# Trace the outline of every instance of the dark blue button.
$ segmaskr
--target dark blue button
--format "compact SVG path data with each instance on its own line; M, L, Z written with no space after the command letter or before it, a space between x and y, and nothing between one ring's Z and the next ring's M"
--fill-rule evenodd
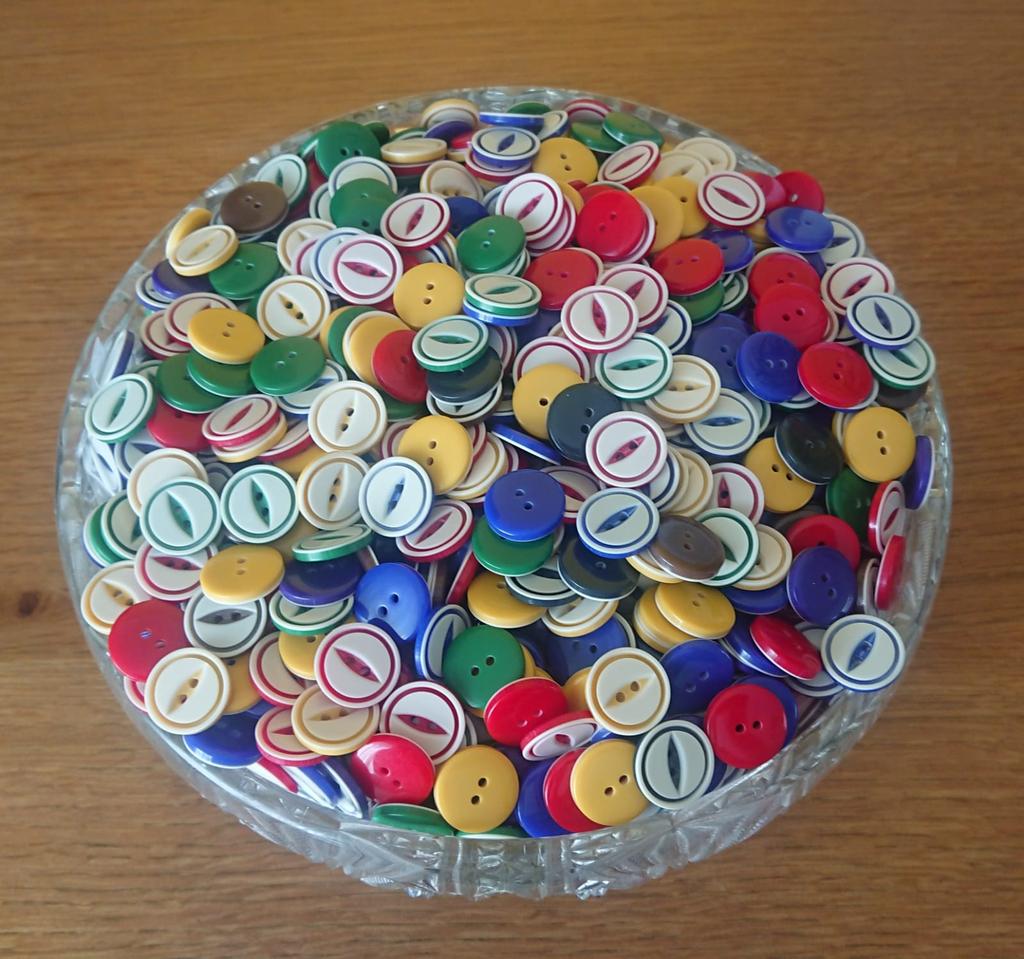
M794 612L803 619L818 626L826 627L852 611L857 591L856 574L842 554L831 547L821 546L804 550L795 556L786 578L787 594Z
M428 390L439 400L450 403L464 403L482 396L494 387L502 376L502 364L497 352L489 346L480 357L467 367L457 371L442 373L430 371L427 375Z
M723 647L734 656L741 666L758 673L779 678L786 677L786 673L770 661L757 647L750 634L749 627L749 619L744 616L738 616L736 622L731 630L720 642Z
M201 293L210 292L212 288L207 274L186 277L177 273L165 258L152 270L151 281L154 288L160 295L172 300L191 293Z
M915 455L910 468L902 480L905 492L905 504L908 509L916 510L922 505L927 497L933 479L934 467L934 447L931 439L927 436L920 435L916 437Z
M799 708L795 697L789 687L781 681L767 676L753 676L743 679L742 683L757 685L773 693L782 703L786 717L786 735L784 744L788 745L796 735L799 717Z
M339 794L336 804L341 811L347 815L364 819L369 813L369 802L367 796L347 767L346 762L342 757L327 757L319 766L334 781L338 788Z
M435 124L426 130L424 137L442 139L449 143L455 137L461 134L471 132L473 128L472 124L464 120L454 119L443 120Z
M747 338L740 347L737 359L737 370L742 383L750 393L769 403L783 403L795 397L802 389L797 370L801 351L785 337L773 332L757 332Z
M600 419L612 413L619 412L623 409L622 401L597 383L585 383L571 386L559 393L551 403L547 424L551 443L569 460L579 463L586 462L585 448L588 434Z
M462 309L463 314L490 325L512 328L519 328L528 326L537 314L530 314L519 316L504 316L481 309L467 302L463 302Z
M834 227L832 221L822 214L806 208L791 206L776 209L765 218L765 230L768 236L774 243L787 249L802 253L814 253L826 249L831 244L834 234Z
M335 780L317 764L310 766L289 768L289 773L299 787L300 792L318 804L330 806L336 806L341 797L341 791Z
M520 348L535 339L549 335L551 329L562 321L560 311L542 309L533 317L528 325L518 328L513 332Z
M256 744L255 729L259 719L247 711L221 717L214 725L201 732L183 736L184 745L193 756L205 763L226 768L246 767L259 760L261 754Z
M626 597L636 586L640 576L637 570L624 560L600 557L592 552L576 537L572 537L558 554L558 573L567 585L585 597L601 601L617 600Z
M478 201L470 197L455 196L446 198L445 202L449 208L451 215L449 232L456 236L469 226L488 215L486 208Z
M784 580L774 586L764 590L747 590L739 589L734 586L723 587L722 592L738 612L754 616L759 615L769 615L785 609L788 605L788 597Z
M711 230L704 233L703 238L715 244L722 252L724 263L724 272L728 274L737 272L746 268L751 262L755 254L755 247L752 239L744 232L725 230Z
M502 422L494 422L490 427L490 433L518 448L551 464L558 465L562 463L562 458L558 450L514 427ZM550 413L549 415L549 429L550 427Z
M385 629L399 642L412 642L420 631L430 612L431 606L429 590L423 578L409 566L398 563L383 563L365 572L355 588L354 613L360 621L380 626Z
M362 567L354 555L337 559L314 562L300 562L293 560L286 565L285 573L279 589L284 598L298 605L311 606L321 606L339 602L352 594L363 573Z
M705 640L693 640L671 648L661 659L661 664L668 675L671 689L670 713L703 711L717 693L731 685L734 677L733 658L716 642Z
M495 481L485 496L484 512L491 529L499 535L512 542L527 542L541 539L555 531L561 525L565 511L565 494L559 483L550 475L534 469L521 469L507 474Z
M560 683L565 683L572 675L580 670L591 666L603 655L613 649L625 648L631 645L629 637L619 618L613 616L608 622L584 636L570 638L566 637L552 636L546 644L548 669L552 676Z
M543 797L543 784L548 771L556 759L533 763L533 767L521 781L515 814L520 827L532 837L537 838L551 837L565 835L567 831L558 825L549 814Z
M740 391L745 387L736 368L737 356L744 342L751 335L745 326L738 327L730 321L720 323L720 317L699 327L695 331L686 351L707 361L718 371L723 388Z

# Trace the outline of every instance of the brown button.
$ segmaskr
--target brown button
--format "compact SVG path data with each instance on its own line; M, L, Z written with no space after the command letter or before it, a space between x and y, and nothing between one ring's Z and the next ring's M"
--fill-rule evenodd
M240 235L258 234L266 231L279 224L288 212L288 201L286 195L280 187L273 183L257 181L252 181L240 185L231 191L224 197L220 210L221 219L224 224L231 227Z
M670 516L662 519L657 535L649 548L655 558L667 571L687 580L698 581L711 578L717 573L725 559L725 552L721 541L705 526L696 520L686 517Z

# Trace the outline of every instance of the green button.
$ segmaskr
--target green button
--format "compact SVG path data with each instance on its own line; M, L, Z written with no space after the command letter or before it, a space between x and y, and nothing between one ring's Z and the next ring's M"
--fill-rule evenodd
M390 141L391 135L389 128L386 124L380 121L372 121L364 125L374 136L380 145L382 145Z
M643 140L653 141L660 147L664 141L660 132L651 124L635 115L614 110L603 119L602 128L607 135L622 144L626 145Z
M202 388L188 375L188 354L177 354L162 361L156 372L155 387L160 396L170 405L185 412L200 413L209 412L219 407L225 402L224 398Z
M570 125L570 131L573 137L595 152L605 154L611 154L621 148L622 144L609 136L598 123L577 122Z
M389 803L375 806L371 813L371 820L381 825L393 828L453 837L454 831L437 811L426 807L400 803Z
M325 366L325 358L320 344L315 340L304 337L292 336L272 341L266 344L252 360L250 370L253 383L259 391L267 395L279 396L305 389L314 383L322 373Z
M671 298L686 310L693 324L698 325L711 319L718 313L722 306L725 296L724 284L719 280L706 290L691 296L680 296Z
M116 554L107 542L103 534L101 513L104 503L94 508L87 518L84 529L84 536L90 547L90 551L107 566L120 561L121 557Z
M426 128L422 127L409 127L391 136L387 142L396 142L408 139L418 139L426 136Z
M442 662L442 675L446 684L470 707L482 709L496 691L509 683L522 678L525 670L525 658L521 647L511 633L503 629L485 625L478 625L465 630L451 640L444 652Z
M369 232L378 232L381 218L390 205L395 202L397 196L388 185L373 179L361 178L347 182L341 186L330 200L330 216L335 225L339 227L354 227Z
M215 292L232 300L242 300L256 297L261 291L283 272L275 248L259 243L240 243L232 258L209 274L209 280Z
M525 233L521 224L513 218L501 215L484 217L461 232L457 241L457 252L460 264L467 270L474 273L486 273L498 271L512 263L525 247Z
M253 383L249 372L250 368L249 364L230 365L216 362L193 350L187 354L187 371L191 379L199 386L211 393L225 397L237 397L247 395L253 391Z
M860 478L850 468L844 468L840 474L826 486L826 506L829 513L847 522L862 540L867 540L868 517L872 500L876 490L876 485Z
M542 115L550 112L551 108L546 104L539 101L522 101L510 107L506 112L517 115Z
M343 351L343 341L345 333L353 321L358 317L368 312L372 312L374 308L366 306L352 306L341 311L334 320L328 332L327 341L327 347L331 358L343 366L346 362Z
M513 542L497 535L491 528L485 518L481 516L474 528L471 543L474 554L481 565L492 572L507 576L517 576L526 575L539 569L550 558L554 545L554 533L541 539L527 542Z
M373 131L361 124L350 121L340 121L330 125L317 134L314 149L316 161L324 175L328 176L339 163L352 157L360 156L381 159L380 145Z
M379 392L384 402L389 423L410 419L417 419L428 414L427 408L421 404L407 403L396 399L380 388Z

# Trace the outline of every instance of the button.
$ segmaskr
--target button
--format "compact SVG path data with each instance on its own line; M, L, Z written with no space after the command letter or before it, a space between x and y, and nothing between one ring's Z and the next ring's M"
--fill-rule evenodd
M576 594L574 590L565 583L558 571L558 556L551 556L536 571L518 576L509 576L505 580L509 592L519 600L533 606L548 608L561 605L572 600Z
M806 208L820 213L824 208L825 200L823 190L815 178L809 174L801 171L784 171L776 174L776 179L784 190L786 202L793 206Z
M201 310L191 317L188 324L189 341L195 350L203 356L219 363L234 365L249 363L259 352L265 343L264 335L255 320L243 313L232 309L215 308Z
M425 469L412 459L401 457L391 457L380 461L370 467L359 489L359 509L365 523L377 533L393 538L410 534L417 530L427 518L433 502L433 492L430 479Z
M870 397L874 382L870 369L862 357L850 348L838 343L816 343L804 351L799 361L798 370L801 383L806 391L819 402L834 409L852 409L863 403Z
M847 423L843 437L843 451L850 467L863 479L877 483L897 479L909 469L915 457L916 442L912 427L902 413L882 407L876 407L859 411Z
M628 192L612 189L592 196L584 205L577 217L575 238L578 245L596 254L606 263L633 259L636 251L645 252L645 238L649 231L653 240L653 219L640 202Z
M179 241L168 257L168 263L174 271L184 277L193 277L207 274L229 260L238 246L238 237L233 229L226 225L207 225L190 232Z
M698 420L707 414L717 401L721 388L720 378L716 369L705 360L692 356L674 356L669 384L661 392L645 401L646 407L663 419L673 423L683 423Z
M467 606L474 617L487 625L507 629L520 628L535 622L546 613L543 607L530 605L517 598L509 589L503 576L488 572L484 572L473 578L466 594Z
M499 271L511 264L523 251L525 244L525 231L517 220L507 216L488 216L474 223L461 232L456 242L459 262L469 273L487 273Z
M303 679L312 680L316 679L314 664L316 652L323 640L324 636L316 636L293 634L281 631L278 635L278 651L282 662L289 671Z
M596 375L602 386L624 400L639 401L655 396L663 391L672 379L673 367L673 358L667 346L654 335L639 333L623 346L598 356L595 366Z
M673 193L662 187L662 181L655 184L646 184L633 189L632 193L651 213L655 220L655 237L651 249L656 254L684 235L684 227L685 221L684 206Z
M868 545L877 553L881 554L893 536L903 534L906 521L905 497L904 488L900 482L895 480L879 485L873 497L868 516Z
M738 684L722 691L709 704L705 719L706 731L717 758L730 765L742 769L753 769L775 756L784 744L787 732L786 714L782 702L771 691L755 685Z
M403 685L394 691L381 708L380 727L382 733L387 733L410 740L423 749L434 764L442 763L456 753L464 744L466 717L461 705L452 693L441 684L425 681L415 681Z
M545 364L533 369L521 376L515 386L512 397L513 411L517 421L528 433L546 441L550 438L548 424L553 403L559 394L572 387L580 385L584 382L577 373L561 365Z
M906 346L898 350L881 349L876 346L866 345L863 350L866 361L881 383L892 390L907 391L914 391L926 385L934 374L936 365L935 357L930 347L924 339L918 337ZM904 409L909 403L900 406L891 400L887 405Z
M225 715L204 731L184 736L184 745L189 752L202 762L222 768L244 768L258 761L261 755L256 744L255 731L258 717L245 713L237 715Z
M380 803L398 802L421 803L429 796L434 784L434 766L423 748L411 740L396 735L378 734L371 737L351 754L348 767L361 789L374 801Z
M311 752L317 763L324 756L338 756L352 753L371 737L377 728L379 717L379 707L375 705L369 708L349 708L331 701L318 686L311 686L299 695L291 709L288 721L282 724L281 733L287 736L287 731L291 730L292 748L300 744ZM296 750L297 758L301 758L301 754Z
M183 624L183 614L176 605L160 600L151 599L131 602L113 621L110 627L107 647L111 660L121 673L136 681L145 682L156 665L170 653L188 646ZM125 601L111 594L122 589L114 576L97 581L94 590L101 589L109 593L112 605L120 605ZM102 611L102 605L97 601L92 605Z
M716 761L709 738L698 725L687 720L673 719L660 724L646 734L636 749L635 774L638 789L648 801L661 808L674 810L683 808L702 796L710 789Z
M550 177L555 181L567 183L577 181L591 184L597 177L599 168L598 161L590 149L579 141L569 137L553 137L542 142L533 160L533 170L537 173Z
M773 512L788 513L801 508L808 503L814 491L814 486L793 473L780 457L774 439L759 440L747 453L744 459L744 465L753 472L761 484L764 491L766 507Z
M566 830L557 824L551 817L544 802L543 787L547 773L554 760L539 763L535 763L521 780L515 813L517 820L524 831L529 835L536 838L552 837L566 834Z
M111 444L127 439L141 430L151 415L157 400L153 386L147 377L137 374L123 374L107 382L90 400L85 411L85 425L89 434L100 442Z
M851 302L856 295L863 293L891 293L895 286L894 278L888 267L876 260L861 256L856 256L838 262L828 268L820 280L821 297L840 314L845 314Z
M553 676L560 682L565 682L582 670L590 667L607 652L634 647L635 641L627 623L621 616L613 615L605 622L594 629L574 637L564 637L557 641L549 642L547 646L548 659L547 666Z
M378 444L387 424L387 412L379 393L369 385L350 381L333 385L319 392L309 411L309 430L316 444L328 452L364 453Z
M859 537L847 521L837 516L820 515L802 518L786 529L785 535L790 544L795 555L815 546L827 546L841 553L853 570L859 566L861 551Z
M630 736L639 735L656 725L663 717L668 708L670 693L667 675L655 658L649 654L636 649L620 649L607 652L593 665L587 679L586 690L587 703L594 718L606 729L612 732Z
M697 583L680 582L671 584L660 584L654 592L657 609L673 626L691 636L707 639L717 639L727 634L735 622L735 613L732 606L719 590Z
M270 543L284 535L293 527L298 517L298 507L295 484L291 477L281 469L271 465L258 465L245 468L232 476L221 493L221 505L225 527L236 540L249 543Z
M907 508L913 510L921 509L928 497L934 477L935 467L935 457L934 444L929 436L920 435L915 438L915 454L910 468L902 481L905 491Z
M758 184L746 175L732 171L714 172L703 179L699 185L697 197L701 208L708 218L719 225L730 227L741 227L751 225L765 213L765 198Z
M172 253L181 241L188 235L209 224L212 218L212 213L208 210L200 208L191 208L182 214L170 230L168 234L165 246L165 256L169 259Z
M514 542L530 542L542 539L555 531L562 523L565 511L565 494L556 480L541 471L528 469L516 471L498 479L487 492L484 502L484 510L488 525L497 535Z
M205 649L222 658L240 656L251 648L264 634L267 621L267 604L262 600L226 605L212 601L201 592L197 592L189 601L184 610L184 629L189 642L196 647Z
M669 193L673 196L682 215L682 224L679 237L684 238L692 237L703 232L710 224L698 201L698 183L684 175L659 176L655 184L658 188Z
M407 804L393 803L375 806L372 810L370 817L375 823L391 828L443 836L453 836L454 832L437 811L429 808Z
M574 462L584 462L586 458L586 443L590 432L598 422L613 413L622 412L622 402L600 385L593 383L579 383L560 391L551 402L547 423L547 428L551 444L568 459Z
M417 562L436 562L452 555L467 543L471 535L474 522L472 511L466 504L447 500L436 501L419 527L398 539L398 547L402 554Z
M592 600L579 596L564 605L543 610L543 623L554 634L565 637L577 637L594 631L611 619L617 607L617 601Z
M395 309L404 322L417 331L433 322L460 312L463 298L464 283L457 271L450 266L439 263L422 263L407 271L398 282L394 292Z
M613 601L625 598L632 592L638 581L637 571L622 559L607 559L594 554L576 537L572 537L561 549L558 555L558 572L563 581L577 593L586 598L599 601Z
M569 832L588 832L600 828L600 824L595 822L583 814L573 797L571 791L571 779L574 767L584 753L585 749L577 749L565 753L552 763L545 776L543 784L543 797L548 814L559 827Z
M523 758L530 761L547 760L564 754L589 742L599 727L587 710L569 712L540 722L524 736L520 745Z
M278 225L287 215L289 201L281 187L274 183L256 180L238 185L223 197L220 204L219 213L222 223L243 235L261 234Z
M799 282L770 284L761 294L754 309L754 324L758 331L775 333L784 337L802 351L824 339L829 321L828 312L818 293Z
M315 676L320 687L330 700L350 708L365 708L381 702L387 698L398 683L401 666L398 650L393 640L382 628L367 624L350 624L339 627L330 633L318 647L314 663Z
M426 400L427 386L426 374L416 361L413 351L414 334L408 330L390 332L379 341L372 355L372 366L375 379L388 394L403 402L422 403Z
M749 626L750 636L760 652L774 664L788 674L804 680L811 680L821 671L821 660L817 650L803 634L788 622L776 616L758 616L753 619Z
M595 554L608 558L619 558L634 554L647 547L658 532L660 520L658 512L650 498L636 490L604 490L589 498L583 505L577 518L577 530L583 544Z
M707 581L712 586L727 586L740 581L749 574L757 561L759 542L754 525L746 516L733 509L721 508L713 508L698 515L697 520L709 528L712 533L722 541L726 557L722 566L716 574Z
M711 409L701 418L684 424L684 432L693 444L703 452L718 457L736 457L751 447L761 430L761 416L751 401L743 394L723 387Z
M179 648L165 655L153 667L146 681L145 698L146 710L154 724L164 731L180 735L195 734L211 727L224 713L230 694L230 683L227 668L219 658L205 651L188 648Z
M906 661L905 647L901 635L892 625L877 617L865 615L852 615L836 621L826 630L822 645L821 654L826 673L845 688L863 692L877 691L893 683L902 671Z
M694 333L688 349L691 353L702 358L716 368L723 387L734 390L743 390L743 382L737 371L737 358L744 342L750 335L745 325L728 314L720 314L714 320L702 326Z
M287 767L309 766L318 763L322 757L303 743L296 734L291 710L286 707L277 707L267 711L260 716L255 728L256 744L265 762L278 766Z
M651 481L663 467L667 456L667 445L662 431L650 417L638 413L622 412L606 416L587 434L586 447L587 463L598 478L610 485L630 488L640 486Z
M382 627L393 637L403 643L411 643L425 623L431 609L430 594L422 575L403 563L385 562L363 572L356 561L346 569L346 578L349 568L356 583L354 613L361 621Z
M734 671L733 660L718 643L708 640L699 639L677 645L667 651L660 662L668 676L671 690L670 713L679 714L702 712L716 695L732 683Z
M330 220L337 226L353 228L370 233L382 231L382 219L385 213L396 200L396 195L389 185L375 178L358 178L339 184L330 200L329 207Z
M444 372L428 372L427 379L430 397L435 400L454 405L465 404L490 394L501 378L503 370L501 360L493 348L487 347L479 357L470 364L457 370L451 370Z
M357 552L370 545L373 537L372 532L369 528L359 524L343 530L319 532L303 536L292 548L292 558L305 562L316 562L340 558Z
M737 373L744 386L757 397L771 403L783 403L792 399L803 390L796 370L801 352L784 335L771 332L759 332L745 338L740 345L736 359Z
M693 295L709 288L723 275L724 261L721 250L713 243L702 239L688 238L676 241L657 254L653 262L654 269L664 278L672 295Z
M445 683L472 708L483 709L492 695L508 683L523 677L525 662L521 646L507 630L488 626L475 626L453 637L444 652L442 664L442 673Z
M216 602L227 605L255 600L272 592L281 582L284 571L284 564L280 553L274 547L245 545L229 547L207 561L200 574L200 584L206 596Z
M308 684L292 674L284 664L280 654L279 639L277 634L270 634L257 642L249 654L249 674L252 684L264 699L278 706L290 707L304 690Z
M443 493L460 484L468 474L472 459L472 447L469 435L462 425L445 416L425 416L417 420L402 437L398 446L399 455L415 461L426 471L436 493Z
M827 546L815 546L800 553L795 557L787 575L787 594L794 611L803 619L816 625L826 626L852 610L856 594L856 575L843 554Z
M273 341L262 348L253 359L249 370L254 384L260 392L275 396L293 393L307 388L317 381L324 369L324 355L318 343L302 337L287 337Z
M440 813L449 824L460 831L478 833L486 832L502 824L515 809L519 789L518 776L512 762L502 753L493 747L477 745L462 750L444 763L438 771L434 791L434 798Z
M561 309L562 330L567 339L582 349L597 353L610 352L624 346L636 333L638 326L638 312L636 303L630 296L615 287L598 285L583 288L570 295Z
M534 259L527 268L523 277L541 290L540 308L544 310L560 310L568 298L574 293L597 283L601 267L600 259L587 250L568 248L544 253Z
M714 488L713 497L717 506L735 509L748 517L751 521L756 523L760 520L764 510L764 491L758 478L750 469L735 463L717 463L711 470Z
M496 742L516 747L538 724L564 714L568 709L565 695L554 680L537 677L526 677L512 682L498 690L489 700L484 711L484 719L488 732Z
M754 566L746 576L735 584L740 591L766 591L783 583L791 566L793 553L789 543L782 534L772 527L759 524L755 527L758 538L758 557Z
M713 577L722 566L725 556L721 541L704 525L689 517L669 516L663 520L656 539L650 547L653 557L670 572L681 579L701 581Z
M388 299L395 291L404 271L402 258L397 249L387 241L381 238L365 235L352 238L340 244L331 256L329 267L329 277L339 295L348 302L361 305L378 304Z
M330 175L335 166L352 157L361 156L380 159L381 153L379 143L370 128L366 125L350 121L338 121L331 124L316 134L314 151L317 164L324 175Z
M232 257L209 274L209 284L218 294L231 300L242 301L257 297L266 286L281 275L281 265L275 247L257 242L239 243Z
M486 518L480 518L475 525L471 541L473 551L480 564L486 569L505 576L520 576L533 572L541 567L551 554L554 546L554 539L552 535L534 541L518 542L506 539L494 532Z
M907 541L903 535L895 535L889 541L882 554L874 594L875 606L880 610L888 610L896 600L903 576Z
M826 485L839 475L844 465L842 449L832 432L820 424L817 419L808 414L793 413L781 420L776 428L774 438L779 455L788 468L800 478L816 485Z
M637 749L634 744L621 739L608 739L587 747L573 766L570 777L570 790L573 800L584 815L602 825L618 825L631 821L647 808L648 802L638 786L634 772L634 765Z
M449 316L436 320L423 327L413 338L412 351L418 364L425 370L441 373L455 371L470 366L484 354L488 347L488 330L480 321L462 316Z
M813 253L827 249L833 240L834 230L832 221L820 212L800 206L783 206L769 213L765 221L765 230L772 242L787 249L802 253Z

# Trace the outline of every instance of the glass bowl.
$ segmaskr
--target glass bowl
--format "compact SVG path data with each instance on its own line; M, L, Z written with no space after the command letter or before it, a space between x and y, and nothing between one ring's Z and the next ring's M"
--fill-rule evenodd
M79 618L86 641L111 691L140 732L179 775L204 796L262 836L374 886L395 888L417 896L452 894L477 899L505 892L533 899L565 893L584 898L626 888L709 857L755 833L809 791L869 729L896 690L894 686L876 694L840 693L825 706L819 700L803 715L797 738L769 763L734 777L688 808L675 812L656 811L621 827L551 839L479 839L438 836L398 830L349 816L269 785L248 771L208 767L190 756L178 738L164 734L127 700L120 677L105 654L105 639ZM91 509L119 489L94 453L83 427L83 412L120 332L137 328L145 313L134 297L136 280L161 260L170 223L133 262L109 298L84 345L70 384L58 440L56 510L63 565L75 605L94 568L82 545L83 522ZM912 658L937 591L949 530L952 484L949 431L938 382L934 378L924 398L908 413L915 430L933 438L937 464L930 497L923 508L911 514L907 570L898 605L887 617L900 629ZM380 103L333 119L380 120L392 125L415 124L423 107L439 97L468 97L482 106L501 109L520 99L542 99L557 106L576 96L596 96L584 91L522 87L492 87L449 90ZM188 205L214 208L225 193L250 177L270 155L297 149L323 122L247 159ZM695 135L723 136L674 115L618 98L596 95L614 108L636 113L676 140ZM740 166L773 174L777 168L733 142Z

